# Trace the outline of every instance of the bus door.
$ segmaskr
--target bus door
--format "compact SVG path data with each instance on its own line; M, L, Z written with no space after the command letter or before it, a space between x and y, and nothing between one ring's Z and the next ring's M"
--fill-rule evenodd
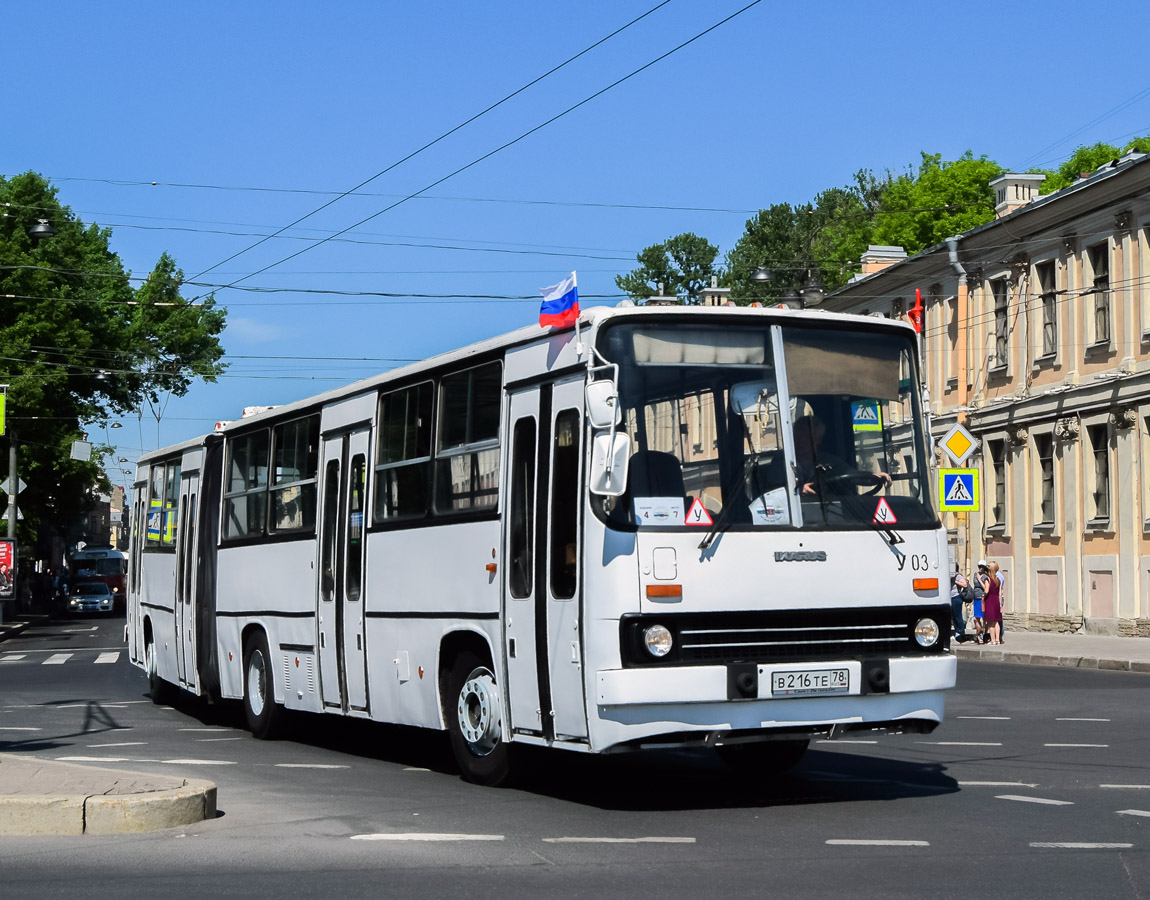
M176 562L175 613L175 634L178 678L181 684L195 692L197 680L196 665L195 603L196 591L196 520L199 479L198 471L184 472L181 480L178 506Z
M504 645L512 729L567 740L587 737L584 697L580 589L581 531L579 522L582 448L583 377L514 392L510 399L510 458L504 522Z
M369 431L363 430L326 438L324 444L320 528L318 603L320 674L322 696L325 706L348 710L366 711L368 707L366 669L364 600L365 518L367 507L367 462Z

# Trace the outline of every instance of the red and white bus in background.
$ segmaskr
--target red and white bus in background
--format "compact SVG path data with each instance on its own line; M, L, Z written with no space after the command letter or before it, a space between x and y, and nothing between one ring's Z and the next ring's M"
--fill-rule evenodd
M69 561L69 578L72 583L83 582L101 582L108 585L114 596L113 606L116 610L124 609L126 605L126 589L127 557L125 553L109 546L88 546L73 553Z

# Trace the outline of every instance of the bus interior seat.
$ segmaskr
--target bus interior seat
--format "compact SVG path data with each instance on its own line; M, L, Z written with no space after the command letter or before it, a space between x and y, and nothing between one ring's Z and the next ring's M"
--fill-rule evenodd
M686 493L681 463L673 454L659 451L641 450L635 453L630 461L629 480L630 492L632 496L655 497L684 497Z

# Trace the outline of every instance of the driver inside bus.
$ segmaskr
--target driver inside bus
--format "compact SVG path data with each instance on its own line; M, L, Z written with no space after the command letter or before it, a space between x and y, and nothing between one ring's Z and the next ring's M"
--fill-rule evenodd
M793 429L799 493L806 495L818 494L820 478L824 483L836 479L858 479L864 481L872 478L874 484L882 483L883 487L891 485L891 476L885 472L864 472L849 465L839 457L821 448L826 432L826 424L814 414L807 414L795 420ZM841 486L836 492L843 493Z

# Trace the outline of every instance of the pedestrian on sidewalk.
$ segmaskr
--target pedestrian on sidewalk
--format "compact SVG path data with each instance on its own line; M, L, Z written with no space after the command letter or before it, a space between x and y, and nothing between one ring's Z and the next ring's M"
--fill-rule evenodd
M988 565L986 560L978 560L977 569L974 579L974 598L972 612L975 630L975 642L981 644L988 641L984 616L984 601L986 586L985 577L988 572Z
M991 561L988 566L986 575L979 574L984 582L984 589L983 610L985 622L990 634L990 643L996 645L1001 643L1001 624L1002 620L1001 601L1001 584L996 576L999 568L997 562Z
M951 593L951 603L954 631L954 640L959 643L965 640L966 623L964 616L964 606L968 599L973 600L973 589L968 579L958 569L952 574Z

